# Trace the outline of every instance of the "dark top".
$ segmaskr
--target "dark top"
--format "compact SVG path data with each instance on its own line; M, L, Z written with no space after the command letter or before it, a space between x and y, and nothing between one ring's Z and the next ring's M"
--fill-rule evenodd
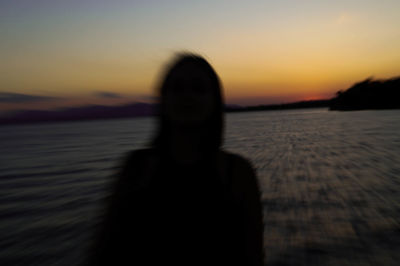
M223 163L208 158L191 165L179 165L171 160L166 156L157 155L155 150L137 150L129 154L120 172L111 204L98 245L96 252L97 265L164 265L241 265L251 265L246 254L246 208L240 195L235 195L232 178L235 163L243 158L223 152Z

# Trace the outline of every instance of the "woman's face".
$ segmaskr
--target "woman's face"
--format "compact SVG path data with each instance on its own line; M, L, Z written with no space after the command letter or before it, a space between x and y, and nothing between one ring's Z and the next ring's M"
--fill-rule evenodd
M199 125L207 120L212 113L216 103L214 97L212 85L212 81L202 69L194 64L188 63L174 70L170 78L169 85L164 97L166 112L167 116L171 122L182 125Z

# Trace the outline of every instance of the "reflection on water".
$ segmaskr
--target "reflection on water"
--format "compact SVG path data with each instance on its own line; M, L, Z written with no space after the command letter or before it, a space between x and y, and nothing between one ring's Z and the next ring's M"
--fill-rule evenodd
M322 109L237 113L227 115L225 148L250 158L255 166L263 192L266 263L270 265L304 265L375 264L396 265L400 258L400 110L381 111L331 112ZM76 265L83 261L86 249L101 214L101 200L109 194L109 186L114 169L119 159L126 151L142 147L148 142L154 127L153 119L149 118L0 127L0 236L0 265Z

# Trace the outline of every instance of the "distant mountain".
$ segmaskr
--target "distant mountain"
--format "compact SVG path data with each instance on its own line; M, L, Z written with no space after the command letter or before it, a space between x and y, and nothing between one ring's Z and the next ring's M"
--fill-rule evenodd
M400 77L384 80L372 80L371 78L355 84L350 88L345 91L339 91L334 99L304 101L282 104L267 105L249 106L245 107L237 105L225 105L225 112L237 112L252 111L273 110L328 107L332 110L351 110L374 109L385 109L400 108ZM98 119L109 119L150 116L156 114L157 104L139 103L133 103L131 104L116 106L110 106L94 105L53 110L39 111L41 110L27 110L0 116L0 125L15 124L37 123L61 121L93 120Z
M30 110L22 111L2 117L0 117L0 124L14 124L47 122L64 121L90 120L136 117L154 115L156 111L156 105L144 103L134 103L132 104L117 106L111 106L93 105L81 107L76 107L63 109L42 111L40 110Z
M329 107L330 103L330 99L326 99L328 100L317 100L303 101L291 103L276 104L270 105L246 106L248 107L227 106L226 109L227 112L235 112L252 111L273 110L295 109L304 108L316 108Z
M109 106L95 105L43 111L44 110L27 110L9 114L0 118L0 125L15 124L42 123L48 122L65 121L93 120L102 119L110 119L136 117L150 116L156 114L157 104L137 103L132 104L117 106ZM264 105L244 107L239 105L225 105L225 112L239 112L250 111L271 110L286 109L305 108L328 107L330 100L318 100L316 101L305 101L286 104L268 105Z
M400 108L400 77L383 80L374 80L370 78L355 84L345 91L339 91L334 99L332 99L330 106L330 110L339 110L346 111L351 110L374 109L396 109Z

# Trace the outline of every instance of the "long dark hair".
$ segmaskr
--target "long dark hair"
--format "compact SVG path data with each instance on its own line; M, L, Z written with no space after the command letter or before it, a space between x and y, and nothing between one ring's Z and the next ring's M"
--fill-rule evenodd
M222 138L224 122L224 116L223 111L224 107L222 91L220 79L212 67L202 56L191 53L178 53L169 65L168 64L162 77L158 90L160 102L158 106L158 130L153 141L153 147L162 151L165 151L168 141L170 141L170 134L172 125L168 118L167 118L165 106L165 98L166 92L172 88L171 77L174 73L183 67L190 65L194 65L200 68L211 79L212 89L215 104L211 114L202 126L204 133L201 140L202 153L216 153L222 145L223 138Z

